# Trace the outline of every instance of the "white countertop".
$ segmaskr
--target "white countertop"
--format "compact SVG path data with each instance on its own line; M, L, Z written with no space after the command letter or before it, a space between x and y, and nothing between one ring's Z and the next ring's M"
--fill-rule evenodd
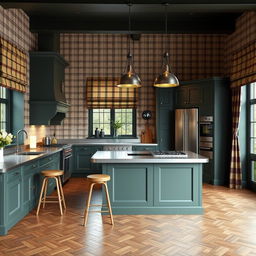
M36 155L21 155L14 153L15 154L4 155L4 162L0 162L0 173L4 173L23 164L30 162L30 161L56 153L63 150L61 149L63 148L51 147L40 147L36 149L26 150L28 152L43 152L42 154Z
M169 158L158 157L154 157L153 155L148 156L142 155L144 156L135 155L137 156L129 156L128 153L136 154L140 153L144 154L146 153L150 153L150 151L98 151L91 157L91 162L98 163L206 163L208 162L208 158L206 158L198 154L188 151L186 151L186 152L188 156L186 157L181 157L177 158L173 157Z
M142 143L138 140L140 139L108 139L100 138L98 139L62 139L58 140L58 143L65 143L73 145L99 145L106 146L114 145L121 146L119 145L142 146L156 146L159 144L155 143Z

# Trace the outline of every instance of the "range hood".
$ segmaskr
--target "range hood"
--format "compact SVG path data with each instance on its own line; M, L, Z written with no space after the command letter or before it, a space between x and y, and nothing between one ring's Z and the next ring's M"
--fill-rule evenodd
M66 61L56 52L50 51L40 51L36 52L30 52L30 125L60 125L62 120L65 118L70 105L66 101L63 85L64 79L64 68L68 65Z

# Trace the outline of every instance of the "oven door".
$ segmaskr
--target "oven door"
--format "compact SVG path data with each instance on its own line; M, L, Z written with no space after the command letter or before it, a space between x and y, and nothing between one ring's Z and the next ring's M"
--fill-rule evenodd
M69 154L65 156L63 156L62 166L63 164L62 168L64 172L63 179L62 178L63 183L67 181L71 176L71 167L72 161L71 163L72 155L73 154Z
M213 123L200 123L200 136L203 137L212 137L213 135Z

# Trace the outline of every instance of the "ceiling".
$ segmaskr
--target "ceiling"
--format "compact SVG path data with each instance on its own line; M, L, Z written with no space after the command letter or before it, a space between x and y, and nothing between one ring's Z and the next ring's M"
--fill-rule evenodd
M236 18L242 14L242 12L250 10L256 10L256 0L238 0L234 1L226 0L203 0L199 1L193 0L175 0L171 1L143 0L134 0L132 8L132 33L162 33L164 29L164 6L160 3L169 2L168 13L168 33L230 33L234 31ZM127 1L115 0L90 0L62 1L58 0L46 1L42 0L28 1L15 1L9 0L7 1L0 1L0 4L5 8L20 8L24 10L30 18L30 27L33 32L47 31L58 32L76 32L99 33L127 33L128 27L128 10Z

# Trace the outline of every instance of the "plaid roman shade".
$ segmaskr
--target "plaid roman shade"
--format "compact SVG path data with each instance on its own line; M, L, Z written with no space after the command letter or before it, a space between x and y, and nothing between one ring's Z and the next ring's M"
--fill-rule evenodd
M233 57L231 67L231 87L240 87L246 84L248 84L256 81L256 41L252 42L251 42L245 46L233 53Z
M138 91L135 89L127 89L115 87L119 80L115 78L88 78L86 81L86 106L89 108L134 108L137 106L138 96Z
M2 38L0 38L0 86L2 86L10 89L15 90L22 92L26 92L26 87L28 83L27 75L28 69L28 59L27 55L12 44Z

